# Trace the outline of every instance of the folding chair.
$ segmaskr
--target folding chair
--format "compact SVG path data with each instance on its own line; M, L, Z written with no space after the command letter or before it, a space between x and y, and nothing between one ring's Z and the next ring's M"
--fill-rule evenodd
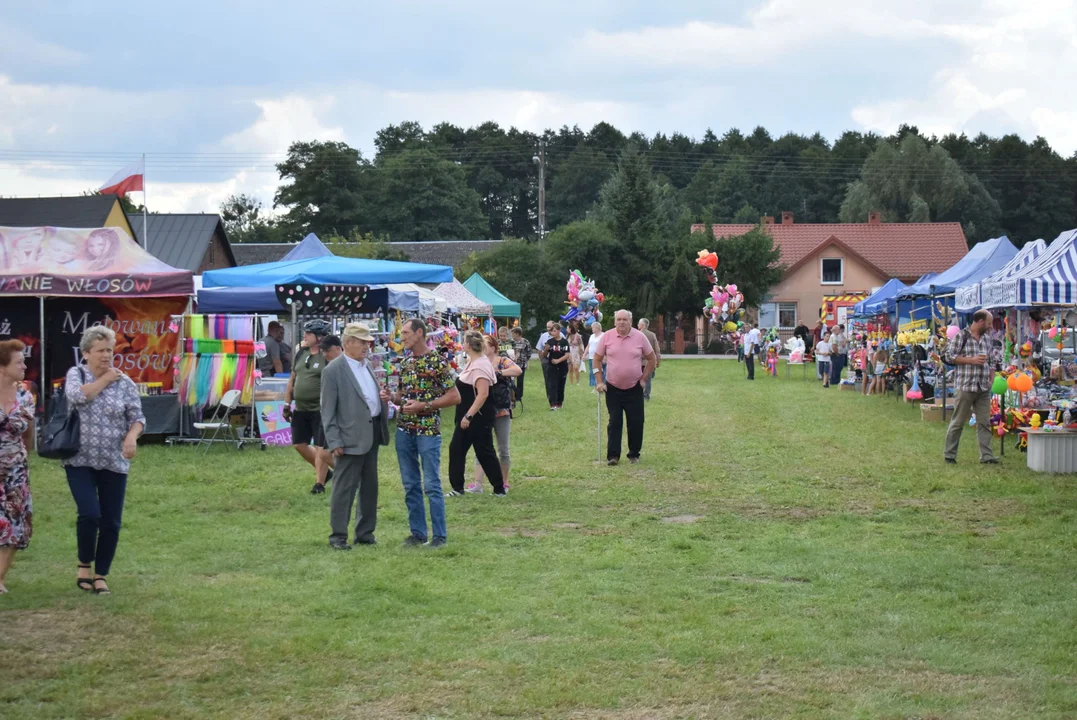
M225 393L209 421L194 423L193 427L202 434L197 445L207 444L203 453L207 453L212 444L216 442L219 434L223 431L231 438L220 440L234 443L238 450L241 446L242 442L235 428L229 421L230 415L238 406L241 395L240 391L233 389ZM214 431L212 437L206 438L207 433L210 430Z

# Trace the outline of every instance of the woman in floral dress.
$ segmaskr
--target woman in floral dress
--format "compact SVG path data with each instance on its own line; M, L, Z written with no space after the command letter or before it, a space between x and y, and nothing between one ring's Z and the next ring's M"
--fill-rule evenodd
M31 393L22 388L26 368L23 352L25 345L18 340L0 341L0 594L6 593L5 577L13 561L15 552L27 548L32 532L32 505L29 484L27 451L22 436L33 423L34 403Z

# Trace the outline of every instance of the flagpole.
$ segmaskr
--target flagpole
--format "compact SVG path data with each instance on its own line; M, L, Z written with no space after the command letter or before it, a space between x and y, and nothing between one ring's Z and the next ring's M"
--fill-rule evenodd
M144 214L143 223L143 246L148 252L148 221L147 194L146 189L147 185L146 176L146 170L145 155L143 152L142 159L143 165L142 169L143 175L142 181L143 187L143 197Z

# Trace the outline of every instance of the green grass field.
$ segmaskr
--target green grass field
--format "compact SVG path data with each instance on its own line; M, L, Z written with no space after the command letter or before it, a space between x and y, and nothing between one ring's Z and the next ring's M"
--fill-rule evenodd
M729 361L673 361L663 365L649 406L643 463L609 468L596 463L595 400L586 387L570 388L563 413L545 412L533 368L527 408L513 425L513 486L507 501L486 495L448 499L449 547L439 551L400 548L408 529L394 451L382 452L378 546L344 553L328 550L328 495L309 496L312 474L293 451L213 448L207 460L190 448L143 447L132 473L110 598L89 596L75 589L74 506L58 466L35 460L31 471L37 524L31 548L18 556L0 605L0 718L533 718L819 717L824 718L1077 718L1077 478L1031 474L1010 447L1000 468L977 464L973 431L967 432L957 467L941 463L943 425L921 423L918 407L789 378L744 381L741 366Z

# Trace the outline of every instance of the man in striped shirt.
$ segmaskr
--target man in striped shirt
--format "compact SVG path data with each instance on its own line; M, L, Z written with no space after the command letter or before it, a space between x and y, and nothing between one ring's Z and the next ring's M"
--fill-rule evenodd
M955 367L954 377L955 409L946 436L944 455L946 463L955 464L961 435L971 416L975 412L980 455L980 463L985 464L998 464L999 460L994 455L991 447L990 404L993 365L990 361L991 344L986 334L993 321L991 313L985 310L979 310L973 316L971 325L946 345L944 360Z

